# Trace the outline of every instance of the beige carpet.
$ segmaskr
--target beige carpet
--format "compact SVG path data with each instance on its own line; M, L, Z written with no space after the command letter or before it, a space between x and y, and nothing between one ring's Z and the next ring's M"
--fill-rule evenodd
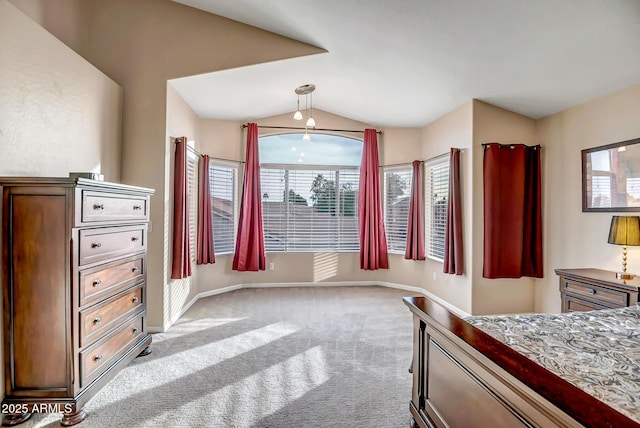
M335 427L408 427L410 422L408 404L410 399L411 377L407 370L411 361L412 327L410 312L401 299L407 292L379 287L306 287L288 288L245 289L199 300L167 333L153 335L152 355L137 359L117 376L85 406L90 415L77 427ZM57 427L60 415L34 415L23 427Z

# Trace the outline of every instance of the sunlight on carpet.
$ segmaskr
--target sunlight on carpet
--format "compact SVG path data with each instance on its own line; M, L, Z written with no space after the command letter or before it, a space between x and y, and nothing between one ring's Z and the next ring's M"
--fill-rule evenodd
M325 382L329 379L324 352L319 345L275 365L271 366L237 382L207 395L206 399L217 404L217 408L210 408L210 417L223 416L229 417L241 426L251 426L263 418L276 412ZM181 406L178 411L188 414L192 412L202 412L202 406L194 401ZM154 421L161 423L167 415L161 415Z
M183 318L174 324L169 331L162 334L158 334L154 336L154 342L158 343L171 337L175 337L180 335L192 333L208 329L209 328L222 326L226 324L241 321L247 318L211 318L195 319L191 320Z
M134 393L139 393L156 388L164 384L172 382L176 379L195 373L208 367L236 357L241 354L246 353L296 332L300 329L285 322L280 322L220 340L211 342L200 346L194 346L168 356L145 360L139 360L139 365L148 365L152 372L162 372L162 377L148 380L145 389L137 389ZM126 395L119 399L126 399Z

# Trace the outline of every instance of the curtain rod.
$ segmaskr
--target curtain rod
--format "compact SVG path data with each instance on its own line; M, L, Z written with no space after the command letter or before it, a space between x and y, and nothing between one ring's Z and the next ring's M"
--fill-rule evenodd
M245 163L244 161L232 160L230 159L220 158L209 156L210 159L220 161L236 163L241 163L239 164ZM202 154L194 148L187 145L187 149L191 151L197 155L202 158L204 154Z
M400 166L412 166L413 161L408 162L400 163L384 165L380 165L379 168L393 167ZM423 160L419 160L420 163L425 163L425 161Z
M419 160L420 163L423 164L437 160L441 158L443 158L449 155L449 153L443 153L443 154L430 158L426 160ZM381 165L378 167L382 168L386 167L405 166L412 166L413 161L409 161L409 162L400 163L385 165Z
M320 128L289 127L287 126L260 126L259 124L258 128L273 129L289 129L298 130L321 131L345 132L354 133L363 133L365 130L348 130L342 129ZM384 133L381 131L376 131L377 134L381 135ZM243 124L241 128L247 128L247 124Z
M519 145L536 149L541 147L541 145L539 144L532 146L526 146L528 145L522 143L506 144L499 143L495 142L490 142L492 143L482 143L483 148L485 148L490 145L495 144L499 145L501 147L510 147Z

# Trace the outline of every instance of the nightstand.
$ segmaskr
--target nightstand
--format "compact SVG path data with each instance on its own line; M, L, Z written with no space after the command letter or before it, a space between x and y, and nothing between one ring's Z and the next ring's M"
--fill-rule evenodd
M616 279L616 272L589 268L580 269L556 269L555 271L559 278L562 303L562 312L585 311L601 309L618 308L632 305L638 302L640 290L640 276L629 280Z

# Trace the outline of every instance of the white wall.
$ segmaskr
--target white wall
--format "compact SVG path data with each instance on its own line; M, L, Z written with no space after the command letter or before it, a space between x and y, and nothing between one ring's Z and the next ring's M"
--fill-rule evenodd
M0 1L0 175L45 176L67 176L70 171L102 172L108 181L120 181L120 153L122 101L122 90L117 84L5 0Z
M538 121L538 135L543 147L544 162L543 189L545 267L544 278L536 281L536 301L535 310L539 312L560 312L561 306L558 278L553 271L557 268L571 268L588 267L616 271L621 269L622 250L620 246L607 244L608 232L612 216L622 213L582 213L581 150L640 137L640 84L569 109ZM633 273L640 274L640 247L628 247L628 270Z
M473 104L471 100L450 112L423 128L422 143L422 159L427 160L449 153L452 147L461 149L460 163L461 187L461 202L463 214L463 233L464 275L451 275L443 273L443 264L428 258L424 263L421 279L421 286L425 289L468 313L472 313L472 284L473 236L472 221L477 212L473 206L473 166L472 159Z

